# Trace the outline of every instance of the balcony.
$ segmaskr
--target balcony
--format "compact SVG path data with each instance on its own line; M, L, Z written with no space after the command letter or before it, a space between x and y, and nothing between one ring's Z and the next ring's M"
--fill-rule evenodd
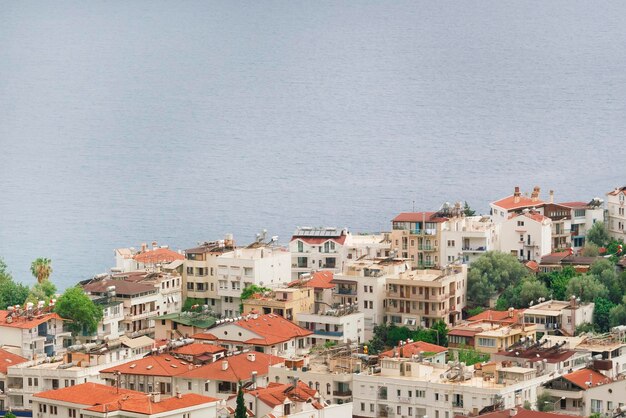
M21 381L9 381L7 385L7 388L10 389L23 389L23 381L19 380Z
M151 311L146 311L141 313L131 314L125 315L124 322L131 322L149 318L154 317L159 315L158 310L153 310Z
M44 336L46 337L44 345L50 345L55 343L55 335L48 334L48 335Z
M333 396L338 397L351 397L352 395L352 391L350 390L337 390L333 391Z
M463 408L463 402L462 400L460 401L455 401L457 402L453 401L452 403L452 407L455 408Z
M418 250L423 251L437 251L437 246L433 245L420 245L422 244L418 245Z
M316 330L311 330L315 333L314 334L323 336L336 337L343 337L344 333L341 331L336 331Z
M349 295L356 296L357 294L357 290L353 288L336 288L334 291L334 293L342 295Z
M483 246L481 246L479 247L474 248L470 247L463 247L462 250L463 252L470 253L479 253L486 252L486 248Z
M131 338L136 338L141 336L150 334L154 334L155 329L152 326L151 328L147 328L138 330L131 332L127 332L127 334L129 334Z

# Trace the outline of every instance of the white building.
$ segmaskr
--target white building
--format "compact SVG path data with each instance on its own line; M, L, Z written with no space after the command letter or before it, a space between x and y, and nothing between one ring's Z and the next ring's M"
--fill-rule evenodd
M16 347L15 352L23 357L30 359L49 356L62 355L65 350L65 340L71 339L71 332L64 330L63 319L55 313L51 313L49 308L36 307L31 304L22 309L10 306L8 310L0 310L0 346Z
M196 394L187 394L162 400L159 394L148 396L144 393L132 391L94 383L84 383L57 390L53 390L37 393L33 398L33 408L39 418L75 417L90 418L112 418L116 417L151 418L213 418L217 416L217 408L219 400Z
M114 256L116 264L112 271L117 272L150 271L160 271L161 267L175 261L180 261L184 260L184 256L180 253L172 250L167 246L158 246L157 242L153 242L150 249L146 243L142 244L140 251L133 248L121 248L114 250Z
M204 333L193 335L194 339L209 341L227 348L231 352L240 352L246 349L267 354L272 354L284 357L309 353L309 340L313 333L294 324L281 316L274 314L259 315L255 314L249 314L237 320L219 320L219 325Z
M300 313L298 321L301 327L313 332L310 338L310 345L314 346L319 344L323 344L327 342L344 343L350 342L355 343L361 343L365 341L364 334L364 316L363 312L359 312L356 302L353 306L334 309L328 309L324 314L304 313Z
M369 234L348 234L345 244L347 248L347 260L355 260L372 259L390 256L391 244L390 233L386 232L387 233Z
M622 241L626 241L626 186L617 188L612 191L607 193L607 229L611 238Z
M568 302L562 301L550 300L531 306L524 311L524 322L537 325L537 332L548 333L554 333L557 329L568 335L574 335L576 327L585 323L592 323L593 317L594 303L580 303L573 298Z
M369 369L353 377L353 417L415 417L452 418L456 415L477 415L486 407L500 406L506 409L521 405L526 401L535 402L538 387L550 378L548 374L538 375L535 369L520 367L510 367L500 364L485 365L479 370L459 364L451 367L417 359L391 358L382 358L380 369Z
M227 317L232 317L240 315L241 293L244 288L251 285L273 288L289 283L291 279L291 254L284 248L261 244L244 248L238 248L220 255L215 258L211 258L216 264L217 286L217 295L220 299L221 305L221 314Z
M317 228L307 227L298 227L292 237L289 245L289 249L291 253L291 264L292 278L296 279L304 273L310 273L314 270L327 270L337 273L341 272L348 256L348 238L351 236L347 229L338 229L334 227ZM353 247L351 250L354 255L359 252Z
M3 349L0 349L0 411L4 411L10 409L10 404L7 393L8 389L7 375L9 366L14 366L28 361L27 359L22 357Z
M54 390L87 382L103 383L99 376L100 371L104 368L121 364L127 361L140 358L150 351L153 345L154 341L146 337L135 340L121 340L114 342L110 342L112 349L103 344L99 345L93 344L71 346L65 356L46 359L42 358L9 366L7 370L7 405L15 409L31 409L31 402L34 394L43 391Z
M498 246L498 235L496 226L490 217L486 216L456 216L448 219L443 225L441 235L441 251L440 258L444 264L458 262L470 264L487 251L495 250Z
M543 207L545 202L539 199L540 189L539 187L535 187L530 197L522 195L519 187L515 187L513 195L507 197L490 203L491 213L492 219L497 225L507 221L512 214L519 214L525 209L536 211L538 213L543 214Z
M505 220L501 221L500 226L499 251L514 255L521 260L531 260L539 262L543 256L551 253L552 222L551 219L539 213L525 210L522 214L513 213Z

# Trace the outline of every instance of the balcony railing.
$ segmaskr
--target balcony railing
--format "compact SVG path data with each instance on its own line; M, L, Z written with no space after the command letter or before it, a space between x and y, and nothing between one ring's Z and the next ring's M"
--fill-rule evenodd
M348 288L338 288L334 291L338 294L345 295L357 295L357 293L356 289Z
M350 390L340 390L342 391L337 390L335 391L333 391L333 396L338 397L348 397L352 396L352 391Z
M158 310L153 310L151 311L146 311L141 313L137 313L133 314L131 313L125 316L124 322L130 322L148 318L156 316L158 316Z
M463 406L463 402L462 400L460 401L455 401L457 402L453 401L452 403L452 407L455 408L462 408Z
M317 330L313 330L314 334L325 336L342 337L344 333L341 331L335 331Z

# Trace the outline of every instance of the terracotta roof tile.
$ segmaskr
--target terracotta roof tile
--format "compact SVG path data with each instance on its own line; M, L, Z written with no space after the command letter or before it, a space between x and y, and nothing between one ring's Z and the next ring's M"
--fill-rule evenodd
M516 418L572 418L572 415L555 413L556 412L543 412L532 410L528 410L521 407L516 407L515 410L516 412L514 416ZM497 411L483 414L480 415L481 418L509 418L513 416L510 409L505 409ZM468 418L464 415L455 415L455 418Z
M396 350L399 352L399 357L405 358L409 358L413 355L417 355L421 352L425 352L440 353L447 351L447 348L433 344L422 341L415 341L415 342L404 345L395 349L392 349L381 353L379 357L393 357Z
M28 361L28 359L14 354L10 352L0 348L0 373L1 373L6 375L8 367L14 365L22 363Z
M177 397L175 396L155 402L151 401L149 397L144 394L142 394L124 399L124 398L105 405L97 405L85 410L104 413L117 410L131 413L151 415L169 412L210 403L216 403L220 401L219 399L205 396L193 393L189 393Z
M134 396L139 392L119 388L119 390L114 387L95 383L84 383L77 385L59 389L41 392L34 395L37 398L47 399L83 405L93 405L105 403L114 402L126 395Z
M589 387L603 385L612 381L606 376L594 370L590 369L581 369L569 374L563 375L563 378L573 383L577 386L586 391ZM586 384L591 381L591 385Z
M532 198L524 196L519 196L519 200L516 202L514 197L516 196L512 195L497 201L491 203L501 208L508 210L520 209L524 208L539 207L546 203L538 199L534 201Z
M145 264L168 263L177 260L183 260L186 258L184 256L174 251L167 248L156 248L158 249L149 250L137 254L132 258L136 261Z
M135 361L131 361L123 364L102 370L101 373L111 373L118 371L123 374L136 375L163 376L177 376L189 370L190 365L186 362L167 354L161 354L159 355L151 355Z
M478 314L471 317L467 318L467 321L493 321L510 323L514 323L518 322L520 316L524 311L524 309L514 309L511 313L511 317L509 317L509 311L486 310Z
M177 354L184 355L198 356L207 353L212 354L221 352L226 350L224 347L217 345L198 343L194 343L174 349L173 352Z
M333 288L336 286L330 282L334 279L334 272L325 270L327 271L317 271L311 275L310 279L306 280L301 278L293 281L288 284L288 287L292 287L301 286L314 288L321 289L328 289Z
M270 364L275 364L284 363L286 359L267 354L256 352L251 352L223 358L213 363L189 370L179 376L180 378L189 379L204 379L234 382L249 379L253 371L257 372L258 376L264 376L268 374ZM252 354L255 356L253 360L248 356ZM223 368L226 361L227 366L225 370Z
M299 380L295 387L291 384L269 383L267 387L254 390L246 391L248 393L256 397L263 402L273 408L284 403L286 399L287 399L297 402L305 402L312 398L316 398L317 393L318 392Z
M5 310L0 310L0 327L8 327L15 328L28 329L33 328L52 319L56 319L61 320L62 318L55 313L49 313L41 315L36 316L31 319L27 316L23 316L17 317L13 316L11 322L7 322L7 318L9 315L9 311Z
M448 220L448 218L442 217L436 217L436 212L408 212L404 213L401 213L394 218L391 222L432 222L439 223L444 222Z
M106 293L109 286L115 286L116 294L121 295L135 295L143 293L156 293L157 290L153 284L149 284L120 279L118 280L108 278L100 280L93 281L84 285L83 289L88 292L95 293Z

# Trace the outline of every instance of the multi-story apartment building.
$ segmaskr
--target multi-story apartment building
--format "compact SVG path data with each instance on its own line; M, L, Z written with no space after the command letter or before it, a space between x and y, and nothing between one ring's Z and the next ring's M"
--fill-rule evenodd
M71 339L71 332L65 330L63 324L64 320L55 313L51 313L49 308L43 308L43 301L36 306L28 303L23 309L18 307L10 307L6 310L0 310L0 346L15 347L15 352L24 357L30 359L55 356L64 353L67 340Z
M359 310L356 302L349 306L338 307L334 309L328 309L323 313L303 313L299 315L299 323L301 327L313 332L310 338L310 344L313 346L327 342L344 343L350 342L355 343L361 343L365 341L364 334L364 315Z
M255 285L271 288L278 287L289 282L291 275L291 256L286 249L274 245L263 243L259 238L255 243L243 248L236 248L231 235L227 235L225 240L215 242L205 243L196 248L186 250L185 266L183 276L186 297L201 299L214 312L229 317L240 315L241 292L246 286Z
M492 220L497 224L503 223L508 220L512 214L520 214L525 209L531 210L541 214L543 214L543 207L545 202L539 199L540 191L540 187L534 187L530 197L522 195L519 187L515 187L513 195L507 197L490 203Z
M552 243L552 220L549 218L537 212L525 209L521 214L513 213L509 215L509 218L501 222L499 226L500 231L499 246L500 251L514 255L522 260L539 262L543 256L550 254Z
M7 394L8 390L7 379L7 373L9 366L14 366L28 361L28 359L22 357L3 349L0 349L0 411L10 410L9 400Z
M363 368L362 360L353 355L353 350L345 346L332 347L320 353L289 358L282 363L273 364L269 369L269 382L286 382L296 378L303 382L307 383L309 387L316 389L330 404L345 404L352 401L353 389L353 373L359 373Z
M340 229L333 227L316 228L310 227L298 227L294 233L289 244L289 249L291 253L291 263L292 279L296 279L300 276L306 273L310 273L316 270L328 270L334 273L340 273L348 256L348 238L351 236L347 229ZM356 248L351 248L352 253L356 255Z
M567 335L574 335L577 326L587 323L592 323L593 319L594 303L581 303L573 297L568 301L563 301L549 300L531 306L524 311L523 316L525 322L537 325L537 332L548 333L553 333L558 332Z
M448 218L442 216L437 212L412 212L408 213L401 213L392 220L392 230L390 235L391 243L391 248L394 253L395 257L398 257L411 260L412 267L417 268L429 268L440 266L442 262L440 258L440 247L444 225Z
M606 215L607 223L607 229L611 238L622 241L626 241L626 186L615 189L607 193L607 211Z
M459 216L460 204L457 204L455 215L449 218L443 225L441 245L440 258L442 265L459 262L470 264L487 251L495 250L499 246L497 227L489 216Z
M349 234L346 241L347 253L347 260L353 260L372 259L390 256L391 245L390 232L383 232L385 233L371 234Z
M466 265L454 265L441 270L434 269L406 271L401 273L396 277L387 278L385 306L386 314L384 321L413 327L428 327L440 320L449 325L455 324L461 317L461 312L466 303L467 269Z
M273 313L281 316L295 323L298 323L300 314L309 314L314 313L315 304L314 297L314 288L305 286L299 287L280 288L263 294L255 294L250 298L243 301L243 313L257 313L266 314Z
M523 405L526 400L532 404L536 401L537 390L540 385L552 377L533 368L517 367L510 367L505 363L484 365L479 369L456 362L452 365L433 363L417 355L410 358L389 357L380 359L380 368L369 368L353 376L353 417L429 417L452 418L458 415L477 415L482 411L492 409L510 408Z

